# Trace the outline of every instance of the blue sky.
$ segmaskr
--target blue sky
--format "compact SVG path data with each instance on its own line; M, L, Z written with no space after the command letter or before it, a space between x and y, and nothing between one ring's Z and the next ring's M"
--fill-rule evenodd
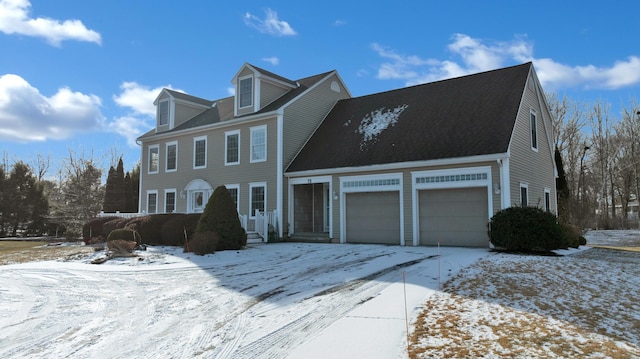
M358 96L532 61L545 90L590 103L600 100L611 104L613 117L640 94L640 1L607 1L597 5L580 1L369 1L364 4L329 0L311 3L300 1L244 2L192 0L174 1L0 0L0 152L11 163L19 159L31 164L38 154L51 157L50 176L70 152L92 154L108 168L112 153L122 153L128 171L141 157L134 138L154 127L153 101L163 86L211 100L231 95L232 87L230 80L245 61L293 80L336 69L353 95Z

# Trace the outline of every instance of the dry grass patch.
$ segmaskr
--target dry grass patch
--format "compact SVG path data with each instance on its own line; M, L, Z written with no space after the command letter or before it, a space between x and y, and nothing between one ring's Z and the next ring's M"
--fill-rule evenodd
M636 253L594 249L565 257L540 257L497 254L466 269L444 284L443 291L430 298L416 321L410 341L410 358L456 357L555 358L559 357L628 358L640 358L640 307L637 303L637 294L640 289L640 256Z
M17 241L0 241L0 265L12 264L36 261L59 260L67 260L80 259L91 255L94 251L93 247L88 247L81 245L51 246L47 245L47 242Z

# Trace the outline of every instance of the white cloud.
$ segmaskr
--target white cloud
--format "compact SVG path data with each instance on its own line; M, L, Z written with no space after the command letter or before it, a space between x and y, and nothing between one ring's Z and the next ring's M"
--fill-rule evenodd
M279 58L274 56L275 57L272 57L262 58L262 60L269 63L274 66L279 64Z
M6 74L0 77L0 139L4 141L28 142L66 139L78 133L85 133L98 129L102 126L104 118L100 111L101 101L99 97L78 92L74 92L68 88L60 88L57 93L50 97L43 96L36 87L32 86L20 76L12 74Z
M126 109L130 112L127 115L115 118L107 124L107 130L125 137L129 146L135 148L137 146L135 142L136 138L151 129L154 125L154 121L156 114L156 108L153 103L164 87L175 91L182 92L184 91L173 89L171 85L163 86L152 88L133 82L124 82L120 87L121 93L113 96L113 100L117 105Z
M534 54L533 43L524 36L517 36L508 41L499 41L476 39L464 34L454 34L447 48L452 55L452 59L424 59L414 55L403 55L375 43L370 46L384 61L378 67L377 78L404 80L406 85L412 85L465 75L531 61L534 63L538 75L545 88L549 90L574 87L583 88L616 89L627 86L640 84L640 58L635 56L616 62L612 66L578 65L570 65L559 63L549 58L535 58Z
M54 19L40 17L36 18L30 18L29 13L31 3L27 0L0 0L0 31L9 34L17 34L44 38L52 45L57 46L63 41L68 40L72 40L101 43L101 36L98 32L86 28L84 24L79 20L75 19L62 21Z
M276 12L268 8L265 11L265 18L262 19L248 12L244 15L244 21L246 25L254 28L263 33L276 36L292 36L297 34L295 30L285 21L279 19Z

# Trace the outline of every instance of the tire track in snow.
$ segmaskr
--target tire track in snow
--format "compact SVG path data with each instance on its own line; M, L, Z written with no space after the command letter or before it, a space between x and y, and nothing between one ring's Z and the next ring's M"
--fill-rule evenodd
M299 312L277 313L281 322L284 316L286 324L275 330L268 325L267 334L257 339L240 345L237 335L231 342L225 344L222 350L216 353L216 358L270 358L279 359L284 357L293 349L321 332L339 319L345 316L358 306L373 298L384 289L398 280L395 271L438 256L428 256L393 265L366 276L333 286L295 302L296 306L309 309L303 315ZM255 327L256 317L260 317L271 311L282 311L279 307L262 302L258 302L249 309ZM241 323L232 323L234 335L245 331ZM283 296L283 291L275 291L273 296ZM244 312L240 321L247 322Z

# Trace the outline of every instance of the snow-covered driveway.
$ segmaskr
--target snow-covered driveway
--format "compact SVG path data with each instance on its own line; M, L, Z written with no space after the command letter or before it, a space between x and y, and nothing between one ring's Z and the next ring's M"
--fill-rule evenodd
M101 265L90 265L87 261L52 261L0 266L0 357L77 358L194 358L261 358L350 356L357 353L363 357L401 357L405 343L405 295L410 322L428 296L443 282L462 268L489 254L486 249L442 248L439 256L436 248L365 245L342 245L283 243L253 246L243 251L226 251L203 257L184 254L178 249L167 247L150 248L140 259L132 258L113 260ZM335 324L346 318L352 319L348 326Z

